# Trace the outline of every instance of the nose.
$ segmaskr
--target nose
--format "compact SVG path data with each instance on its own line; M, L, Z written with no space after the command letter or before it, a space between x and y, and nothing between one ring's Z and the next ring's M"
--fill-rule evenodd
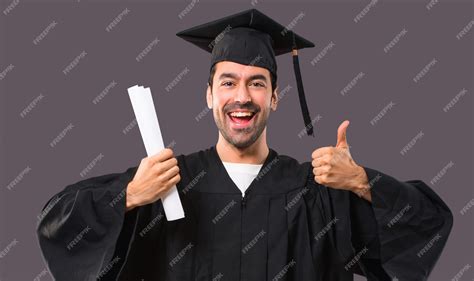
M236 95L235 94L234 100L235 102L239 102L243 104L244 104L251 101L251 97L247 87L245 83L239 83L239 84Z

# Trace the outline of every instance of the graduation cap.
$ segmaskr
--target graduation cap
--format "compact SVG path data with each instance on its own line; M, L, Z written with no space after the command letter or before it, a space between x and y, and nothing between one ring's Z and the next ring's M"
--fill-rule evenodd
M208 52L212 53L211 64L211 68L217 63L221 61L232 61L240 64L256 66L266 68L277 78L277 66L275 56L287 53L292 52L294 69L300 104L307 134L313 136L313 128L306 101L299 64L298 54L297 50L310 47L315 47L313 43L298 35L259 11L255 9L251 9L187 29L176 34L176 35Z

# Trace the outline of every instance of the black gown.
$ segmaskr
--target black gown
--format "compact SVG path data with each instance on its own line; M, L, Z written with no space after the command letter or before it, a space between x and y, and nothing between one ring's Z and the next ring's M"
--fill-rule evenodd
M59 281L109 280L144 281L152 280L177 281L199 280L214 281L227 280L264 281L268 280L291 281L340 281L353 280L354 273L366 276L368 280L382 280L419 281L427 279L443 249L453 224L452 213L442 200L424 183L418 180L403 182L376 170L364 167L371 184L372 204L349 191L335 189L318 184L314 180L310 161L300 164L293 158L278 154L271 149L258 175L247 190L244 196L228 175L214 147L195 153L177 156L181 179L177 186L186 217L176 221L166 221L160 200L125 213L125 188L139 167L132 167L122 173L110 174L84 180L68 186L52 198L45 207L37 229L37 233L43 256L52 275Z

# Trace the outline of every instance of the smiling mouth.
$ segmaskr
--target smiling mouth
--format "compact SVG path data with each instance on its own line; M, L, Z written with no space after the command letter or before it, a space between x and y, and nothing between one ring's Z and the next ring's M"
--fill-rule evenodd
M227 113L227 115L234 124L240 127L245 126L249 124L256 114L256 112L248 111L235 111Z

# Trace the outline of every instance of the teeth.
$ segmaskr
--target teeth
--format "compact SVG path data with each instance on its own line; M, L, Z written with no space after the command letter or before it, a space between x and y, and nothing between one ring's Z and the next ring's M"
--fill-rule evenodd
M246 117L251 116L254 114L251 112L232 112L229 114L233 117Z

